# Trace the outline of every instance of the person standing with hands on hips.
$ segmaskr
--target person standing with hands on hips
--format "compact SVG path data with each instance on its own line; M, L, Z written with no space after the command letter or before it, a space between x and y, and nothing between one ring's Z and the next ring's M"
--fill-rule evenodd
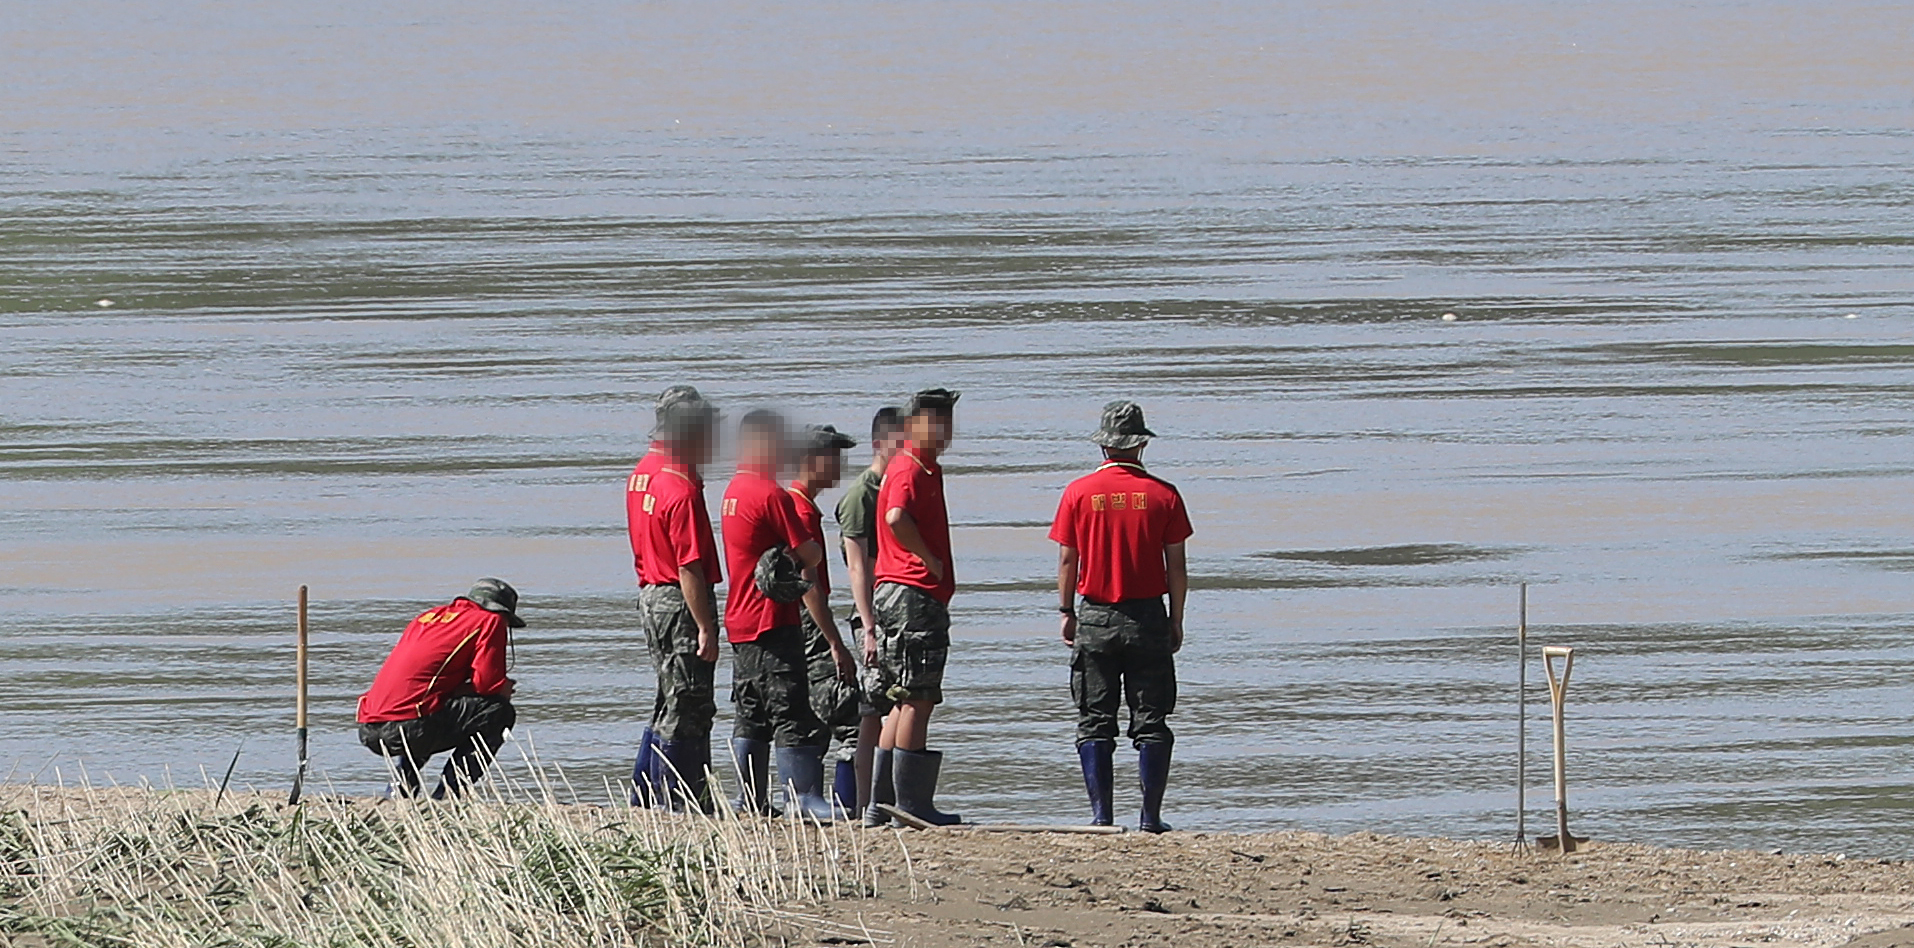
M1113 757L1120 705L1128 694L1129 737L1137 751L1142 802L1138 828L1153 834L1171 830L1160 814L1169 774L1173 737L1167 721L1177 702L1174 655L1183 646L1187 576L1185 542L1193 532L1183 500L1175 487L1145 471L1140 454L1154 434L1145 425L1142 409L1131 401L1115 401L1104 406L1101 427L1090 439L1103 448L1104 464L1066 487L1049 536L1059 544L1058 587L1061 637L1071 648L1071 691L1078 710L1077 748L1095 825L1113 824Z
M865 814L865 825L881 825L887 819L875 806L884 802L929 823L943 826L962 822L958 816L937 811L933 802L942 762L941 753L927 750L927 728L933 709L943 698L942 687L949 646L949 604L955 587L942 468L938 459L952 439L954 408L959 392L929 388L914 395L906 411L904 447L888 463L878 498L878 525L873 604L879 629L877 689L896 705L885 720L874 765L873 808Z

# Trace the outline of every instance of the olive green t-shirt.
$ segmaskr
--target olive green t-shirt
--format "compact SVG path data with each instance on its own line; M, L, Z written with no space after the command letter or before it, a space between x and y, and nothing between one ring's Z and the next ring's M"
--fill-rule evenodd
M862 539L874 547L876 536L876 509L879 491L882 484L882 475L872 471L867 467L845 490L836 508L836 517L839 528L840 537Z

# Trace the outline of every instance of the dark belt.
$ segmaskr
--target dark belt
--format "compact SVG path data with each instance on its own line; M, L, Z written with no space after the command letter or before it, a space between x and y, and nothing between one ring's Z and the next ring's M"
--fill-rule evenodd
M681 588L681 583L676 581L646 584L641 584L641 589L645 589L665 587L676 588Z

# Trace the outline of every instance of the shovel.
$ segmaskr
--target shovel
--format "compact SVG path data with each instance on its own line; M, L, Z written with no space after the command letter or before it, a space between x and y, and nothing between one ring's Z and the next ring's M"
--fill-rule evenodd
M1566 798L1565 710L1566 690L1572 669L1574 648L1562 646L1548 646L1543 649L1544 666L1547 676L1553 714L1553 772L1555 796L1557 831L1555 836L1537 837L1537 844L1544 848L1555 849L1565 855L1576 852L1579 844L1588 840L1570 835L1568 827L1568 812ZM1561 668L1558 676L1555 661L1561 659Z
M298 805L301 800L304 782L308 768L308 735L307 712L308 687L307 683L308 653L308 587L301 585L298 591L296 669L297 686L296 707L296 737L297 767L289 797L289 805Z

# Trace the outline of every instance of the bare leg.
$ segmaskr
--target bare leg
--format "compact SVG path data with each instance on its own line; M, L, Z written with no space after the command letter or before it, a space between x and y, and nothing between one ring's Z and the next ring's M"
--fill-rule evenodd
M882 719L878 748L886 750L890 750L896 748L896 729L899 716L896 708Z
M871 792L875 753L880 743L883 729L882 717L874 715L860 717L858 737L854 755L856 783L857 812L862 813L867 809L872 799Z
M906 701L898 704L886 726L893 748L910 751L922 751L926 749L928 724L935 705L927 701Z

